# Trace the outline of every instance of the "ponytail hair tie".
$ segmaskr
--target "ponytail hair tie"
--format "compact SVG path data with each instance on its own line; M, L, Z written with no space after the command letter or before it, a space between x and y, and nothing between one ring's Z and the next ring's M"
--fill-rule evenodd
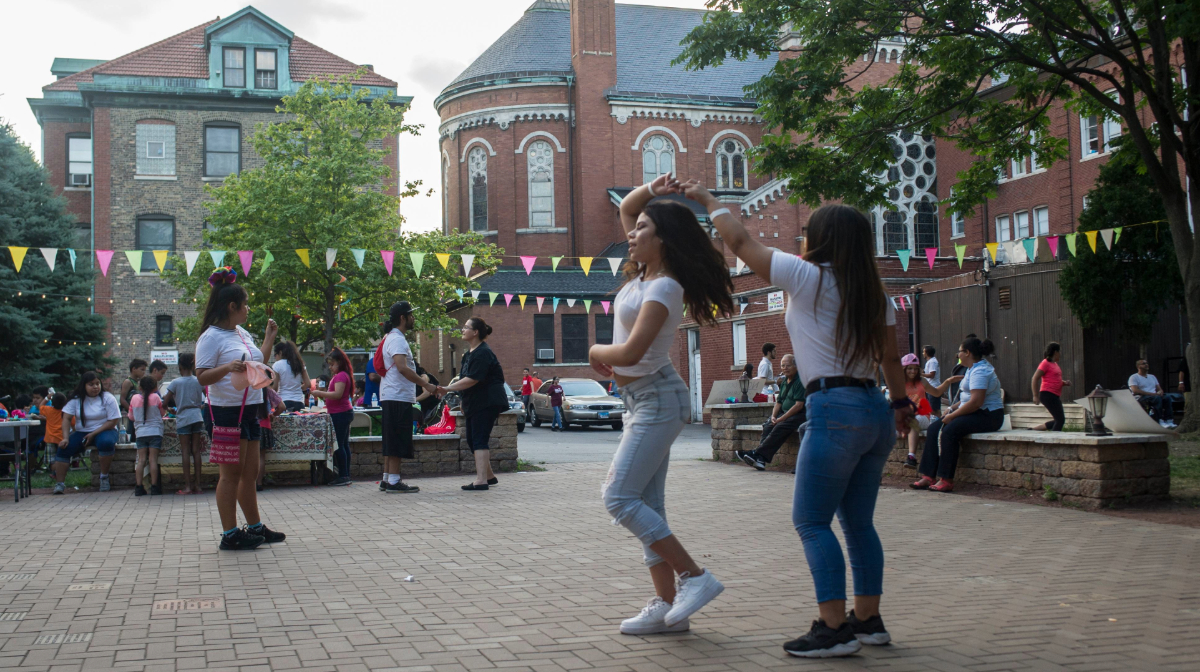
M232 284L236 283L237 277L236 271L230 266L226 266L217 269L211 274L208 280L211 287L216 288L224 284Z

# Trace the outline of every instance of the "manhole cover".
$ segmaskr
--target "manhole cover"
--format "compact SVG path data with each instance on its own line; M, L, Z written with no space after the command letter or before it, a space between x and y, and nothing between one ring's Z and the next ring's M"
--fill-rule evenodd
M152 614L184 612L219 610L224 610L225 606L223 598L196 598L194 599L186 599L164 600L154 602L152 608Z
M77 584L70 584L67 589L69 591L82 591L103 590L107 590L111 588L112 584L111 582L105 582L103 583Z
M34 578L36 574L30 573L11 573L7 574L0 574L0 581L19 581L30 580Z
M0 621L22 621L29 612L7 612L5 613L0 613Z
M35 639L34 645L52 645L74 643L85 643L91 641L93 633L81 633L69 634L61 633L52 635L42 635Z

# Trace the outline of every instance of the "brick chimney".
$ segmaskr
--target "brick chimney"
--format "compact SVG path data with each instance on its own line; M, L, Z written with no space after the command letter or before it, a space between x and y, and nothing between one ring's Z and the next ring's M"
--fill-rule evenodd
M575 178L574 182L576 207L573 255L590 256L597 254L609 243L622 238L616 224L603 225L614 221L611 204L605 190L616 185L613 166L614 146L613 118L604 94L607 90L616 86L615 0L570 0L570 13L572 64L576 78L574 95L576 154L574 162Z

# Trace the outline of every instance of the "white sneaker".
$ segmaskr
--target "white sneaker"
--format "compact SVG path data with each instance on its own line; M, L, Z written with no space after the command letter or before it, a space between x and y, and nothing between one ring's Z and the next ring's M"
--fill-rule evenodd
M620 628L621 634L638 635L681 632L687 631L690 626L686 618L672 626L667 626L663 618L671 608L671 604L667 603L658 595L649 600L638 616L622 621Z
M99 487L99 491L106 492L111 490L111 486L110 477L101 474Z
M665 624L669 627L684 621L691 615L698 611L723 591L725 587L705 568L700 575L693 577L683 574L678 577L675 602L664 618Z

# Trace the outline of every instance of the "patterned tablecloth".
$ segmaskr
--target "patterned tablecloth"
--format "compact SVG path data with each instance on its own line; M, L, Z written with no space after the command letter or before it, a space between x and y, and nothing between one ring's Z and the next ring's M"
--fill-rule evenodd
M287 414L272 418L273 430L276 438L274 450L265 451L266 462L291 461L322 461L333 470L333 454L336 444L331 420L327 413L310 413L306 414ZM181 460L180 446L175 429L175 418L165 418L164 423L164 435L159 460L161 464L179 464ZM204 461L208 462L208 436L202 432L200 436Z

